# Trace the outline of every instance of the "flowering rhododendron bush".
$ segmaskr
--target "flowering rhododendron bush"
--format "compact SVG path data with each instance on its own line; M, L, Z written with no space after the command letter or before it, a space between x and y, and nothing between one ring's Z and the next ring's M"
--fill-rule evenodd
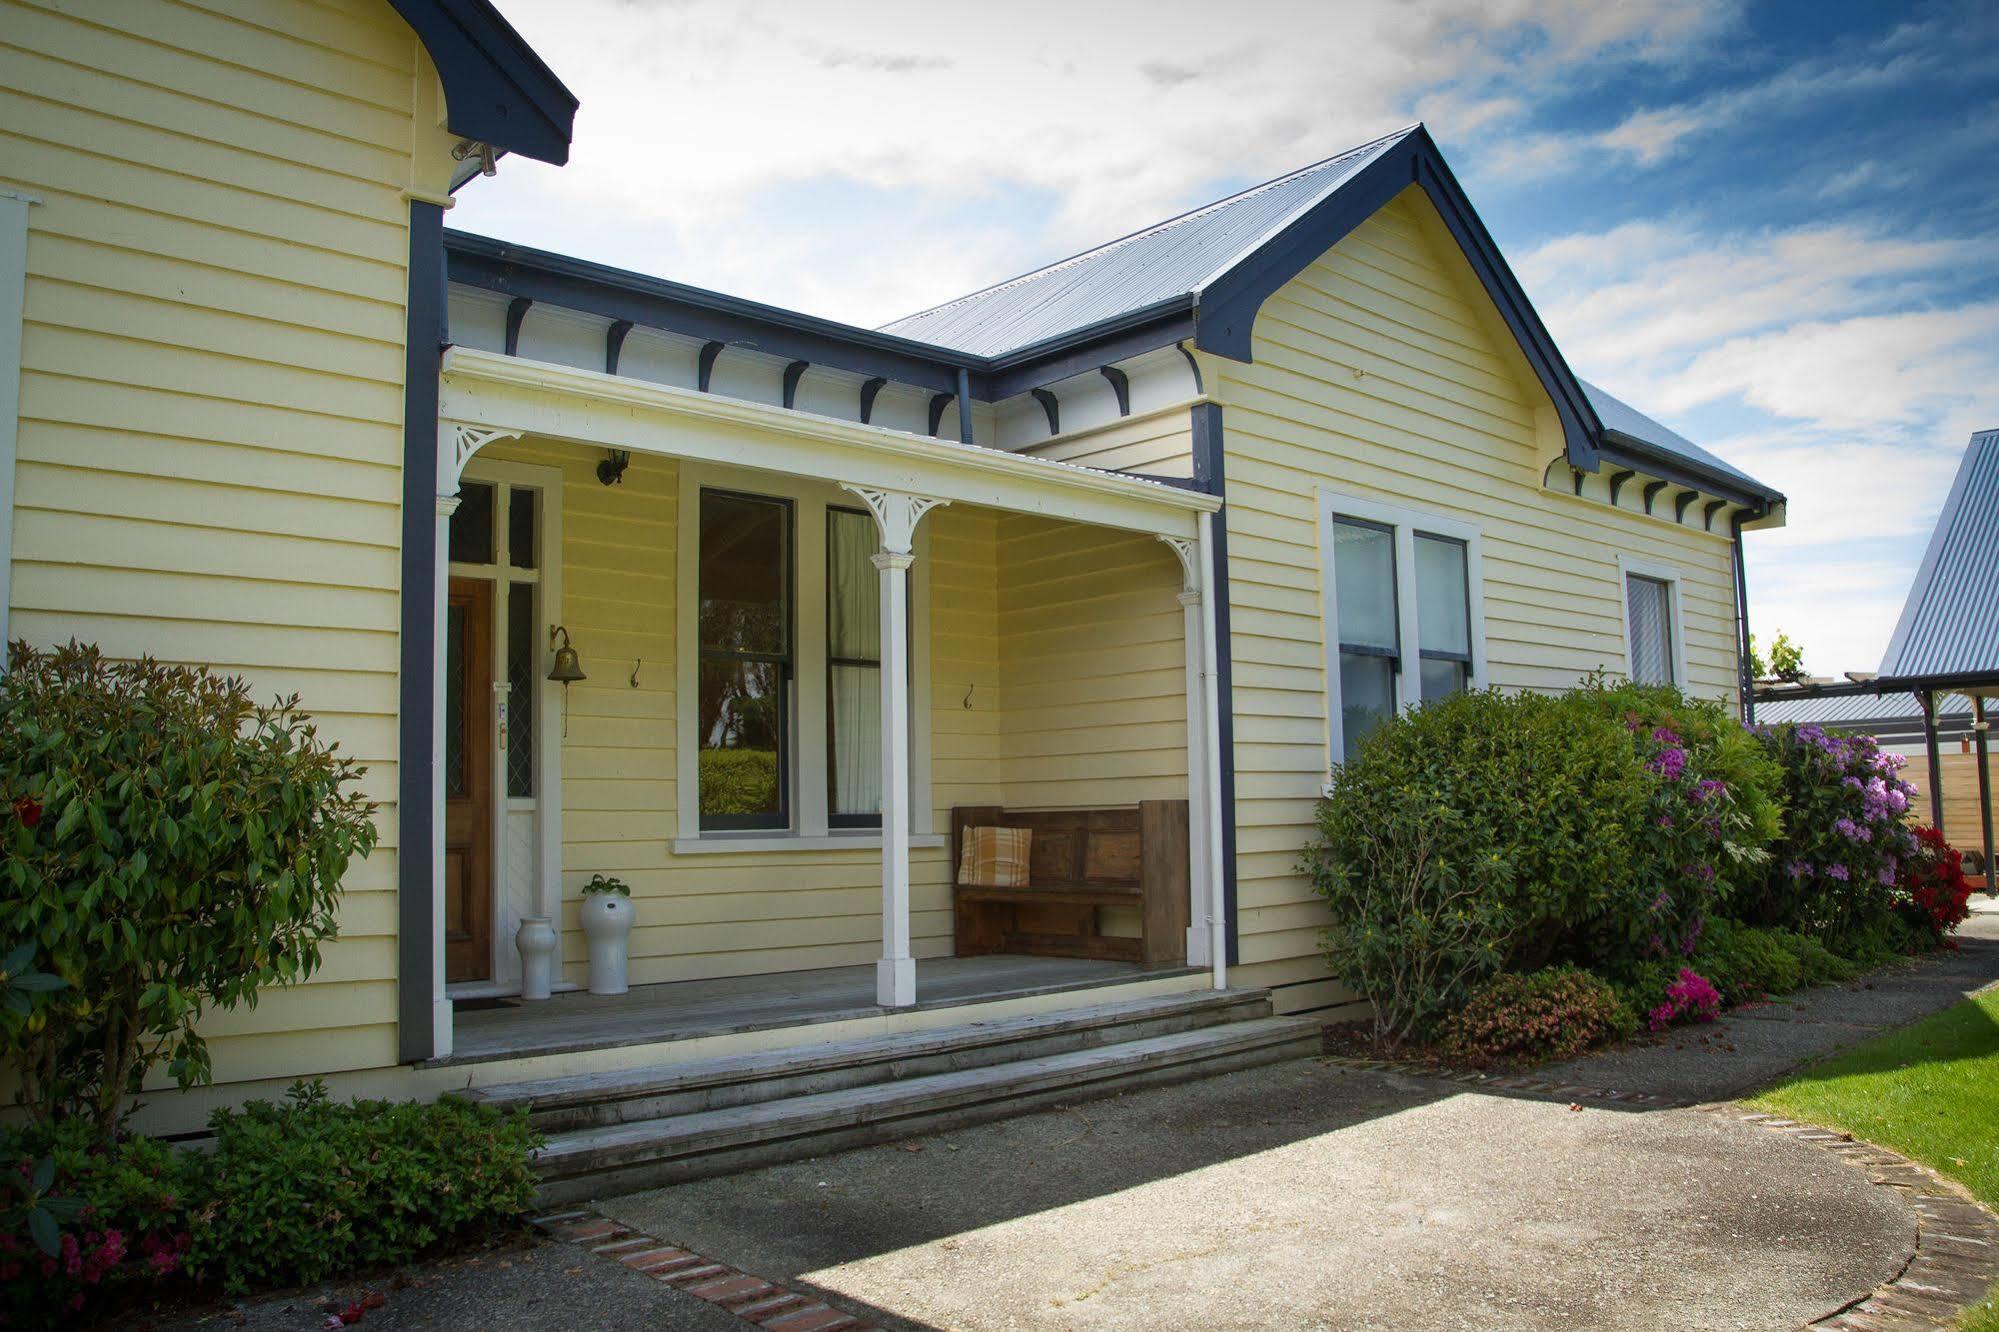
M1905 917L1943 939L1970 915L1969 899L1972 890L1964 872L1962 854L1947 843L1942 833L1934 827L1924 826L1915 829L1916 845L1904 861L1902 879L1903 898L1898 904Z
M1833 939L1868 929L1890 914L1903 893L1901 874L1918 841L1904 820L1916 793L1898 774L1905 760L1881 750L1873 738L1832 733L1814 725L1757 726L1753 732L1781 767L1784 826L1768 867L1755 886L1738 896L1733 913L1751 923L1782 926Z

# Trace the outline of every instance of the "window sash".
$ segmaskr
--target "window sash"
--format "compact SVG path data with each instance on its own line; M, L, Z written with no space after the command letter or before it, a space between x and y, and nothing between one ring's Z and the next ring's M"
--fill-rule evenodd
M871 557L879 548L878 527L872 515L858 509L827 507L825 587L827 615L826 717L827 731L827 826L846 829L881 826L881 690L880 579Z
M1635 683L1677 685L1674 644L1677 627L1674 623L1672 585L1666 580L1637 573L1626 573L1627 628L1630 644L1629 676Z
M711 811L704 807L704 795L697 789L695 807L701 831L778 830L792 826L792 715L795 674L795 578L792 504L786 499L704 487L699 493L703 512L697 520L696 589L697 658L696 745L697 774L703 758L710 753L751 753L756 751L710 745L710 733L724 718L702 715L710 665L774 666L776 679L767 694L776 700L772 722L775 774L774 809L749 812ZM778 623L773 628L780 651L711 646L701 616L709 600L706 579L708 529L705 510L710 497L772 507L781 511L778 545Z

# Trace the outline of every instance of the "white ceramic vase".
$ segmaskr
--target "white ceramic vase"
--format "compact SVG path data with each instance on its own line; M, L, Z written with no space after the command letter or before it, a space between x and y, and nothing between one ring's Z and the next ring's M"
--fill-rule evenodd
M582 900L581 917L589 948L589 992L601 996L627 993L628 937L635 920L635 910L629 897L616 893L585 893Z
M551 994L554 956L558 940L549 917L527 916L521 919L515 939L522 963L522 999L530 1001L547 1000Z

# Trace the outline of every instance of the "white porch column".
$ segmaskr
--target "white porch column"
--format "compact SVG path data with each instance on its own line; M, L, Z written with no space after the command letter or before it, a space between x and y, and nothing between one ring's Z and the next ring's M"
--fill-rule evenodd
M1178 597L1183 609L1184 674L1187 718L1187 773L1189 808L1189 883L1191 898L1185 950L1188 963L1197 967L1210 964L1210 908L1207 810L1210 798L1210 767L1207 759L1203 603L1199 550L1195 540L1162 535L1158 539L1169 547L1179 560L1183 570L1183 588Z
M910 948L910 817L908 572L914 561L913 542L916 525L929 510L949 502L939 499L842 483L842 487L866 501L881 530L883 550L872 558L880 574L882 726L882 916L883 952L877 968L877 1003L887 1007L909 1007L916 1002L915 967Z
M1205 847L1208 863L1209 910L1207 914L1209 964L1212 969L1214 989L1227 988L1227 936L1222 827L1221 778L1225 765L1233 763L1233 754L1221 753L1219 729L1220 716L1217 620L1221 599L1229 595L1226 583L1204 599L1201 636L1203 664L1204 750L1208 758ZM1200 570L1214 570L1213 511L1199 514L1197 556Z

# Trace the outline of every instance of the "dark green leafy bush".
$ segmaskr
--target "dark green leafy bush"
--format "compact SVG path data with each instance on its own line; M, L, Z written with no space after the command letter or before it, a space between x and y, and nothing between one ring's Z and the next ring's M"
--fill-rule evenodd
M511 1116L449 1096L433 1104L363 1100L333 1104L319 1084L299 1084L279 1104L252 1101L239 1111L220 1110L210 1121L216 1137L206 1197L196 1230L192 1258L197 1270L233 1294L264 1285L308 1284L353 1269L401 1262L524 1212L533 1202L535 1185L529 1157L540 1141L523 1112Z
M1477 1067L1497 1063L1525 1063L1569 1058L1605 1040L1632 1032L1636 1020L1605 981L1578 967L1556 967L1525 975L1510 972L1490 978L1475 989L1464 1006L1441 1025L1442 1049L1451 1058Z
M43 1191L61 1203L52 1233L36 1236L13 1224L0 1236L0 1306L8 1326L52 1326L185 1284L191 1206L201 1186L200 1158L140 1136L103 1145L89 1122L80 1119L0 1133L0 1172L16 1178L39 1167L50 1175ZM44 1242L52 1240L53 1253L44 1252Z
M1333 970L1374 1001L1378 1033L1396 1042L1426 1034L1436 1021L1459 1006L1479 980L1505 970L1530 971L1546 963L1573 931L1589 929L1633 895L1627 882L1650 789L1623 727L1599 710L1540 695L1484 691L1457 694L1378 728L1335 776L1331 795L1319 808L1319 835L1306 852L1304 868L1332 911L1324 946Z
M1710 919L1688 966L1709 980L1729 1006L1756 1001L1775 994L1786 994L1800 987L1804 980L1804 969L1799 959L1773 931L1760 930L1722 918Z
M320 943L333 933L340 882L352 858L368 854L376 839L370 807L353 789L363 770L321 741L293 698L258 709L242 681L146 660L117 663L80 644L45 653L16 642L0 690L0 840L7 848L0 904L0 941L32 943L39 967L67 983L21 1022L0 1024L6 1062L18 1069L30 1114L41 1120L85 1116L108 1142L130 1094L161 1059L181 1086L207 1080L208 1050L195 1025L204 1012L255 1003L259 987L298 981L317 969Z

